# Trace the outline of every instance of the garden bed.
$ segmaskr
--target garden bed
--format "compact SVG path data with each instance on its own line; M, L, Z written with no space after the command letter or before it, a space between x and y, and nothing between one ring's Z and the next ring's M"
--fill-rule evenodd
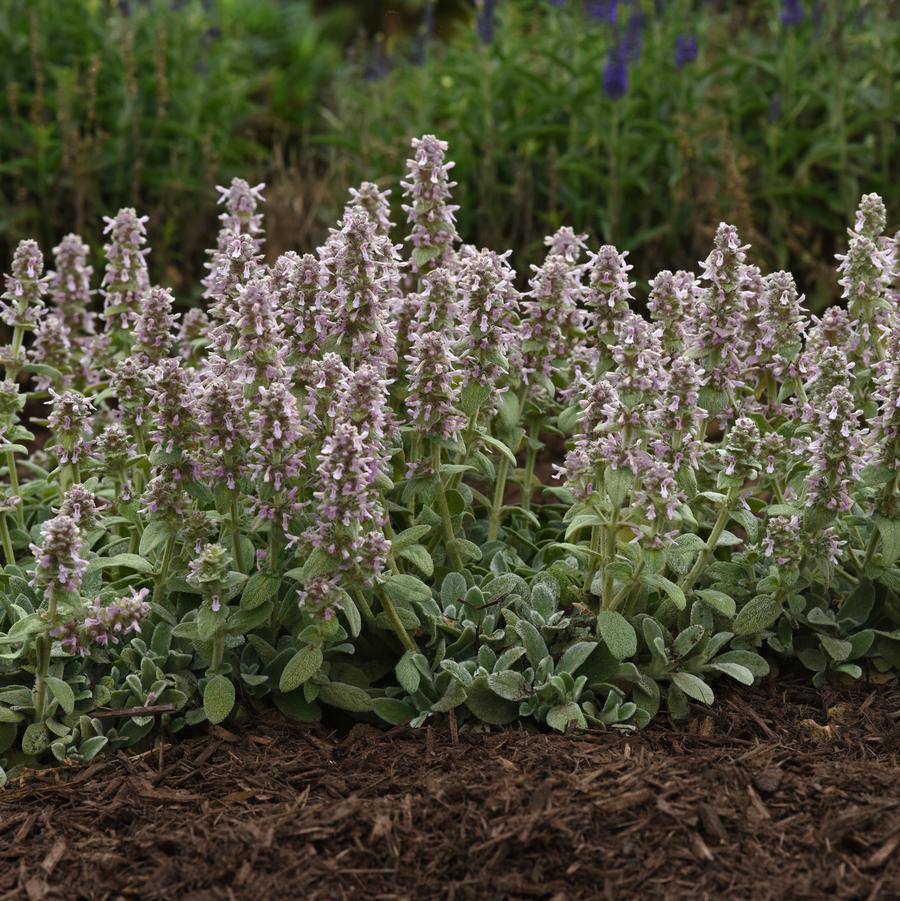
M119 752L82 768L29 771L0 794L0 897L37 899L82 896L97 898L449 897L453 898L792 897L892 898L900 895L900 692L895 685L861 686L849 692L818 691L804 683L769 679L761 687L726 693L718 705L672 727L663 718L642 733L592 732L562 736L512 730L488 735L399 727L384 733L364 724L340 731L257 720L134 756Z

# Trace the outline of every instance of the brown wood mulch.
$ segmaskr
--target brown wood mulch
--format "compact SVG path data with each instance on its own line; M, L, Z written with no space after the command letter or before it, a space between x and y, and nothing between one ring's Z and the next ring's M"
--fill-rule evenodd
M641 734L593 733L565 736L509 731L485 735L399 728L384 733L365 725L343 732L255 721L135 756L119 753L81 768L32 771L0 791L0 899L62 899L511 898L886 898L900 898L900 688L874 685L842 693L783 683L729 694L712 710L698 710L687 724L653 726Z

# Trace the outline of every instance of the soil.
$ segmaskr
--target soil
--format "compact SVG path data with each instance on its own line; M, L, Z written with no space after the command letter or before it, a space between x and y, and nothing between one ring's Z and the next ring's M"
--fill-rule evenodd
M900 687L869 685L844 693L783 680L725 695L714 709L697 709L687 723L655 725L642 733L596 732L562 736L513 730L481 735L435 728L379 730L364 724L345 731L256 720L139 755L120 753L83 767L31 771L0 792L0 899L139 898L143 899L420 898L482 899L679 898L900 898Z

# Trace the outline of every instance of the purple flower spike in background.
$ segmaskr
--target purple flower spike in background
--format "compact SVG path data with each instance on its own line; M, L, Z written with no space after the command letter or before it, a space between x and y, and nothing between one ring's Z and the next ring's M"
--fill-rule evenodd
M681 34L677 36L675 44L675 63L677 68L680 69L697 59L698 53L698 40L696 34Z
M619 45L613 45L609 51L603 73L603 89L607 96L614 101L620 99L627 93L628 85L628 78L627 57L624 47Z
M479 5L479 11L477 21L477 30L479 37L483 43L488 44L492 43L495 37L496 25L495 17L498 0L480 0Z
M800 25L804 20L804 12L802 7L801 0L783 0L782 6L781 21L782 25L787 27Z

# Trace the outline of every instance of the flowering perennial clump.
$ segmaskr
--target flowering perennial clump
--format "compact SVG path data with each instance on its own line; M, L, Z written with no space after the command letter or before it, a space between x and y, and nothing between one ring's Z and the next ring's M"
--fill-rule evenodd
M36 242L22 241L9 267L1 312L11 340L2 353L0 539L5 564L0 624L2 667L0 767L13 742L26 758L87 759L99 748L149 745L159 716L171 733L270 699L283 715L310 722L335 709L415 726L453 711L459 724L503 725L521 716L556 729L645 726L663 706L675 717L713 696L709 683L726 675L747 685L766 673L772 655L812 671L815 682L895 671L900 663L900 331L896 238L886 236L887 210L875 194L863 198L836 275L845 303L813 317L789 272L762 273L735 227L722 222L698 272L662 270L646 287L631 281L627 253L564 227L547 238L544 263L517 277L508 253L459 244L446 143L427 135L416 140L403 188L409 236L396 246L389 191L363 182L319 250L264 259L263 188L237 179L219 190L224 209L203 292L206 308L179 316L174 292L150 283L145 261L150 221L129 209L106 221L106 270L96 286L83 239L69 234L57 245L49 275ZM640 53L641 22L634 20L619 53ZM94 710L112 707L121 717L93 717Z

